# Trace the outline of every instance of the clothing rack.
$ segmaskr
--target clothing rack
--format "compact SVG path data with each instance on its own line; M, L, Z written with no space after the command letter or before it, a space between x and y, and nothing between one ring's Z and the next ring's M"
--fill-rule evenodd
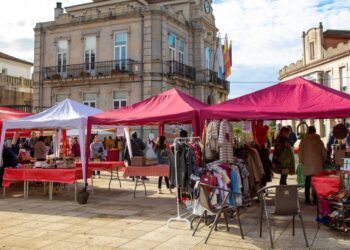
M191 223L189 219L188 219L191 215L192 217L192 213L186 212L182 214L180 214L180 205L179 188L177 172L177 143L182 141L199 140L202 138L198 137L176 137L173 144L174 146L174 157L175 177L176 186L177 208L177 216L169 219L167 222L167 226L169 229L169 224L173 221L177 221L186 222L189 230L190 228L191 230Z

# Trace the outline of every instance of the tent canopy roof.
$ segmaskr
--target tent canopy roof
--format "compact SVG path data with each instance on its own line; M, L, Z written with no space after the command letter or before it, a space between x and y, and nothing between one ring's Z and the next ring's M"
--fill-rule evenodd
M308 119L341 118L350 116L350 95L299 77L279 83L273 86L218 104L201 110L201 120L216 119L243 120L274 120L297 119Z
M4 125L7 129L20 128L24 129L43 128L62 128L66 129L73 128L80 128L83 124L84 120L86 124L87 116L97 114L102 112L101 110L94 108L88 106L69 99L66 99L61 102L50 108L42 112L23 118L15 120L5 120Z
M18 110L5 107L0 107L0 121L7 120L17 119L22 118L28 116L32 115L31 114Z
M126 107L106 112L89 117L89 122L98 125L128 125L132 126L141 125L154 125L174 123L191 123L198 118L199 112L200 109L206 107L207 105L192 97L174 88L147 99Z

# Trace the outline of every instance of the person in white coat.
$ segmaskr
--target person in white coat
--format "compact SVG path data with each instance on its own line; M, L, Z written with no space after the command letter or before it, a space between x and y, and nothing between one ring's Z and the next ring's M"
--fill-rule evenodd
M302 165L303 170L303 174L306 178L305 179L305 202L310 204L310 196L311 180L312 176L317 174L323 170L323 166L327 158L327 152L325 146L323 142L318 134L316 134L316 130L314 126L309 126L307 134L301 141L299 147L299 161ZM315 202L315 195L314 198L314 204Z

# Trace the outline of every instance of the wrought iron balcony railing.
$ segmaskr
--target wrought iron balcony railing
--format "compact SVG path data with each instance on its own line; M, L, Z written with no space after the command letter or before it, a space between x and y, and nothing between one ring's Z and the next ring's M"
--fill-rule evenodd
M173 75L180 76L191 79L191 80L195 80L195 70L194 68L179 62L175 61L168 61L167 63L168 71L168 75Z
M61 66L46 67L44 74L46 80L58 80L79 78L90 77L97 77L112 76L122 74L134 74L134 67L135 61L128 59L124 60L119 60L96 62L92 62L80 64L61 65Z
M228 91L230 91L230 84L227 80L221 79L218 77L218 73L212 70L206 69L204 70L202 70L202 81L209 82L214 84L223 86L224 89Z

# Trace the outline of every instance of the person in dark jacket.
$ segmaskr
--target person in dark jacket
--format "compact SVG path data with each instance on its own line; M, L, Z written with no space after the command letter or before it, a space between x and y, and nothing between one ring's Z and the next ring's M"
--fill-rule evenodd
M287 127L290 131L289 138L289 142L292 148L293 148L295 144L297 141L297 137L292 128L292 126L288 125Z
M287 185L287 176L290 175L294 175L295 173L295 161L293 149L289 143L289 136L290 130L286 127L282 127L278 136L276 139L272 161L272 164L274 172L281 175L280 181L280 185Z
M14 167L12 168L17 167L18 163L18 159L16 155L13 151L11 147L5 147L3 151L3 156L2 154L3 160L3 165L0 169L0 187L2 187L2 182L5 168Z
M154 148L155 153L157 156L157 160L158 164L167 165L169 165L169 152L168 147L166 143L166 137L164 136L160 136L157 141ZM160 194L162 193L161 189L163 176L160 176L158 180L158 193ZM164 177L167 189L169 189L171 193L171 190L169 184L169 179L168 177Z

